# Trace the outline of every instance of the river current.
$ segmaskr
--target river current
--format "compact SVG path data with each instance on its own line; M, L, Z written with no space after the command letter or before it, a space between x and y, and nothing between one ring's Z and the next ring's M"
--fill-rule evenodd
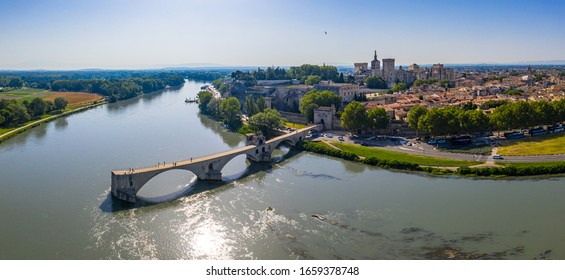
M143 167L217 153L245 145L244 137L224 129L221 124L199 114L197 104L185 104L185 98L194 98L204 82L188 81L180 88L149 94L130 100L105 105L47 123L18 135L0 144L0 259L425 259L430 258L565 259L565 202L565 179L488 180L430 176L390 171L282 147L271 165L247 163L244 156L238 156L223 169L224 182L198 182L189 171L170 171L153 178L138 194L144 200L133 205L112 199L110 193L110 170Z

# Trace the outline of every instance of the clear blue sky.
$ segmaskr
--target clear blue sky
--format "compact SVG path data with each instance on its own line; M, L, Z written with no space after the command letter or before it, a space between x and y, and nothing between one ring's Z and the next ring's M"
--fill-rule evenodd
M85 1L57 0L0 0L0 69L80 69L87 68L124 69L157 67L193 63L208 63L226 65L298 65L306 63L317 64L351 64L355 62L370 62L376 49L380 58L396 58L397 64L460 63L506 63L565 59L565 0L501 1L493 0L439 1L415 0L380 1L256 0L209 0L205 1L157 0L107 0Z

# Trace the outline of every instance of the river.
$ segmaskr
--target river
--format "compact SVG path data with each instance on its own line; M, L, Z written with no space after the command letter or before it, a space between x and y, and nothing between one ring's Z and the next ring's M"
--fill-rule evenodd
M440 177L390 171L309 153L296 153L283 146L272 165L249 165L243 156L236 157L223 169L224 183L198 182L189 171L170 171L153 178L138 194L144 202L132 205L111 199L110 193L110 170L136 168L212 154L244 145L244 136L226 131L219 123L199 115L197 105L183 102L186 97L194 97L204 83L189 81L179 89L171 89L107 105L59 119L24 132L0 144L0 259L414 259L462 257L517 259L551 258L565 259L565 224L562 216L565 211L565 179L489 180Z

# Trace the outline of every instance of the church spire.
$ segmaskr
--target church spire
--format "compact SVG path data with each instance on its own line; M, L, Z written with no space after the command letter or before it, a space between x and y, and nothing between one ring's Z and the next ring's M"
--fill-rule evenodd
M374 55L374 60L377 60L377 54L376 49Z

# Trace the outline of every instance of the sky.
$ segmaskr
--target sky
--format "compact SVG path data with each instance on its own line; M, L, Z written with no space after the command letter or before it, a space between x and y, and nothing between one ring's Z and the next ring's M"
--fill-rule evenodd
M103 0L89 1L59 0L0 0L0 69L29 70L36 69L65 70L99 68L104 69L136 69L191 65L246 66L286 66L306 64L351 65L355 62L371 62L375 49L379 58L396 58L396 65L443 63L447 64L512 63L536 61L565 60L565 0L470 0L460 1L438 0L398 0L394 1L270 0Z

